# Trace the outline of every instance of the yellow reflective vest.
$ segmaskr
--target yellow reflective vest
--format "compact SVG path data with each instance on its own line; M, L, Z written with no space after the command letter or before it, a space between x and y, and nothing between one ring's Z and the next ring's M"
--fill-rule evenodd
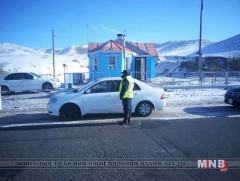
M124 95L123 94L123 98L133 98L133 94L134 82L133 78L131 76L127 76L125 77L129 83L129 85ZM122 79L122 80L119 87L119 91L121 92L122 88L122 84L124 79Z

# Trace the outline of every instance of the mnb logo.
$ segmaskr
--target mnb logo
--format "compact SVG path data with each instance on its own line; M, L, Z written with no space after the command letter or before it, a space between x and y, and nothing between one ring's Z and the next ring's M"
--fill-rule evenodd
M212 169L210 168L216 169L220 169L220 171L227 171L228 167L227 161L225 160L198 160L198 168L207 168Z

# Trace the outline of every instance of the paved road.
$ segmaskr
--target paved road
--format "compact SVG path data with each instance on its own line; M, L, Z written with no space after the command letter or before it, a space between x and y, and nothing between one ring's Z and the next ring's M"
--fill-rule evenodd
M12 116L1 118L1 122L6 120L14 122L28 122L43 123L14 127L1 127L0 134L0 140L1 144L0 151L1 159L13 160L13 158L24 160L63 160L67 161L82 160L153 160L175 160L220 159L235 159L240 158L239 130L240 126L240 117L234 117L230 118L226 117L193 119L182 119L172 120L142 119L134 118L133 124L126 126L121 126L116 123L121 119L121 115L115 115L107 117L103 116L98 117L92 116L86 117L85 120L67 123L42 113L25 114ZM148 167L144 167L144 169L116 169L112 168L104 169L95 168L89 169L55 169L2 169L0 172L0 180L83 180L239 180L240 174L240 170L229 169L226 173L218 170L181 169L152 169ZM49 124L51 122L56 124Z
M164 163L172 160L176 162L178 160L189 161L193 160L195 165L197 159L219 159L236 160L240 164L240 147L239 140L240 134L239 130L240 126L240 112L238 108L234 108L223 103L221 99L214 99L208 102L207 99L199 102L188 102L191 104L185 105L183 100L168 101L168 105L166 109L158 112L149 118L145 118L133 117L133 121L131 125L127 126L121 126L117 123L122 120L122 115L95 115L87 116L80 120L72 122L65 122L56 117L48 115L44 107L48 101L49 95L45 93L38 94L20 94L4 97L3 102L4 111L0 111L0 161L32 161L69 161L98 160L127 161L131 160L140 161L146 161L143 168L135 167L125 167L121 169L116 167L106 168L95 167L90 169L70 168L66 165L60 168L56 167L51 169L47 167L42 168L28 169L21 167L17 169L0 169L0 180L239 180L240 176L240 169L230 169L226 172L221 172L217 169L210 170L197 169L196 165L194 167L179 169L181 168L163 167L149 168L150 161L159 161Z

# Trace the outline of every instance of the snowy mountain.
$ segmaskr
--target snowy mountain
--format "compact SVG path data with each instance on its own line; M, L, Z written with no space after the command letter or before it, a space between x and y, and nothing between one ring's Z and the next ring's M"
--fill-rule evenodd
M51 49L35 49L29 48L7 43L2 43L4 44L0 44L0 69L6 72L13 71L29 71L45 75L52 74L53 66L53 58ZM67 72L88 72L88 58L86 53L87 49L80 47L75 46L60 50L55 50L55 66L56 74L61 80L63 75L63 64L68 64Z
M2 43L4 44L0 44L0 54L19 54L17 55L25 54L29 54L34 55L34 54L36 55L42 53L34 49L26 47L19 46L14 44L6 43Z
M199 40L191 40L189 41L171 41L164 43L160 44L156 44L157 51L160 57L171 56L187 56L192 54L198 51L199 47ZM202 40L202 47L204 47L212 44L214 43L208 40Z
M74 46L68 47L64 49L55 49L55 54L60 55L67 55L82 54L86 54L88 50L88 46L87 48L84 44L84 46ZM35 49L35 50L43 53L52 54L52 49L49 49L41 48L39 49Z
M39 49L35 49L35 50L43 53L52 54L53 50L52 49L40 48ZM59 54L60 51L61 53L62 49L56 49L54 50L55 54Z
M82 54L86 54L88 50L88 49L83 47L77 46L72 46L67 48L66 48L62 50L59 52L57 53L60 55L67 55Z
M208 40L202 40L202 50L203 56L218 56L229 57L227 56L235 57L239 57L240 55L240 34L235 36L219 42L212 42ZM197 56L197 53L199 49L199 40L192 40L188 41L171 41L164 43L160 44L156 44L157 51L159 55L160 59L162 57L168 58L166 57L181 56Z
M211 44L207 46L206 46L202 49L202 53L206 56L210 55L213 56L221 55L226 57L230 56L239 57L240 55L240 34L235 36L219 42Z
M199 40L192 40L188 41L176 41L168 42L160 44L156 44L157 51L159 55L161 61L157 64L156 69L156 73L158 74L165 75L169 75L173 72L181 71L180 70L180 66L183 61L190 61L195 59L193 58L199 55L197 53L199 49ZM220 57L240 57L240 34L235 36L219 42L212 42L208 40L202 40L202 49L203 57L211 57L215 56Z

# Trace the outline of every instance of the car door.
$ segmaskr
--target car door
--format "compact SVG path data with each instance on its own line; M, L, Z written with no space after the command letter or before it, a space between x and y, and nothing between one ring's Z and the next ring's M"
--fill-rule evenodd
M20 73L14 73L7 75L4 79L4 80L3 84L9 87L10 91L20 92L22 91L21 84L21 77Z
M120 96L119 88L121 80L115 80L113 84L114 93L113 94L114 102L113 104L115 113L122 113L123 111L122 101L120 99L119 94Z
M114 113L113 101L112 82L114 81L102 81L93 85L88 89L85 91L82 100L83 108L85 113Z
M21 86L23 91L36 90L38 89L38 80L32 75L28 73L22 73L21 76L22 77Z
M119 95L120 94L119 89L120 84L121 80L115 80L113 85L114 91L113 95L114 99L114 109L116 113L122 113L123 111L122 101L120 100ZM134 86L133 93L132 106L134 108L135 108L139 101L141 96L141 90L138 84L135 81Z

